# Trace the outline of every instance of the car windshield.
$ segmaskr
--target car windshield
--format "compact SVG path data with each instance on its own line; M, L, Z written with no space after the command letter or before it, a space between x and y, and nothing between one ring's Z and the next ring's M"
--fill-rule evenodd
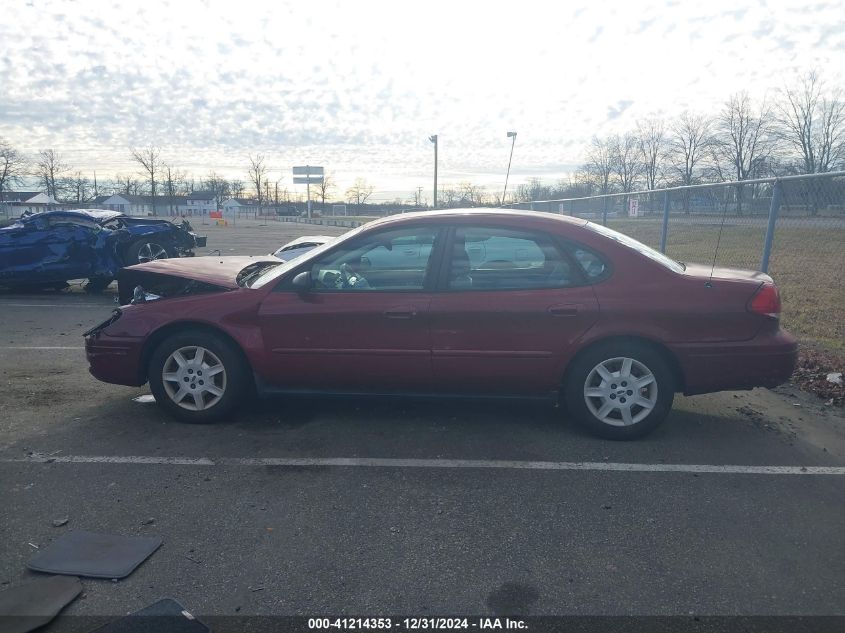
M324 244L318 246L298 256L285 261L279 265L266 270L259 276L255 276L248 281L245 286L251 288L260 288L273 281L297 266L300 262L310 257L324 252L330 248L337 245L340 241L357 234L363 229L363 225L345 234L342 238L338 238Z
M614 240L624 245L657 262L675 272L679 273L685 271L685 265L670 258L656 250L622 233L588 221L586 227L604 236Z

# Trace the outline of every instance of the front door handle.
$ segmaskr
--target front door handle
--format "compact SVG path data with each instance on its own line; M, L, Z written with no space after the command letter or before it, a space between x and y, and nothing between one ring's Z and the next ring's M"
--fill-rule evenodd
M548 311L552 316L559 317L573 317L577 316L578 312L578 306L570 305L558 305L554 306L549 306Z
M386 318L393 319L410 319L415 317L417 313L416 310L408 308L402 309L394 309L388 310L383 313Z

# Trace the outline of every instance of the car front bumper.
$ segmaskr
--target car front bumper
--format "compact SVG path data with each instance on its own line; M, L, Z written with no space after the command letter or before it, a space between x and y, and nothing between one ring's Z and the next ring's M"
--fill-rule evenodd
M140 343L133 339L113 339L96 334L85 337L86 358L89 364L89 371L94 377L103 382L131 386L140 386L146 382L146 378L139 369L142 349Z
M728 390L744 390L760 387L770 388L788 381L795 368L797 359L797 340L782 328L771 333L761 334L748 341L712 344L680 344L671 346L680 364L684 377L683 392L688 395Z

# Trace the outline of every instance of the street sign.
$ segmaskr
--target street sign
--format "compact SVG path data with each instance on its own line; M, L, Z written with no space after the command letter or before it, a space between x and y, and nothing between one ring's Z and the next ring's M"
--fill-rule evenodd
M307 218L311 218L310 184L319 184L323 182L324 178L324 168L321 166L313 166L308 165L304 166L294 166L292 169L294 177L293 180L294 184L307 184Z
M322 176L324 173L324 168L320 166L294 166L293 169L293 175L298 175L303 176L313 175L311 176L317 175Z
M638 217L638 198L634 198L629 200L629 217L635 218Z

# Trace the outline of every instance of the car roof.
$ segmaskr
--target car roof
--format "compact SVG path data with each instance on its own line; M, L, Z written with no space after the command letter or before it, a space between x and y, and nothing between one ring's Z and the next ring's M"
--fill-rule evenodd
M32 221L36 218L41 217L45 217L66 216L72 218L91 220L101 224L118 217L124 217L123 213L114 211L93 209L74 209L72 210L62 210L46 211L34 214L24 219L26 221Z
M416 220L435 223L453 220L469 220L474 221L521 220L522 224L527 227L559 223L570 226L584 226L589 222L583 219L551 213L489 208L482 209L470 208L412 212L395 215L373 221L368 224L368 228L377 226L382 227L393 223L402 224Z

